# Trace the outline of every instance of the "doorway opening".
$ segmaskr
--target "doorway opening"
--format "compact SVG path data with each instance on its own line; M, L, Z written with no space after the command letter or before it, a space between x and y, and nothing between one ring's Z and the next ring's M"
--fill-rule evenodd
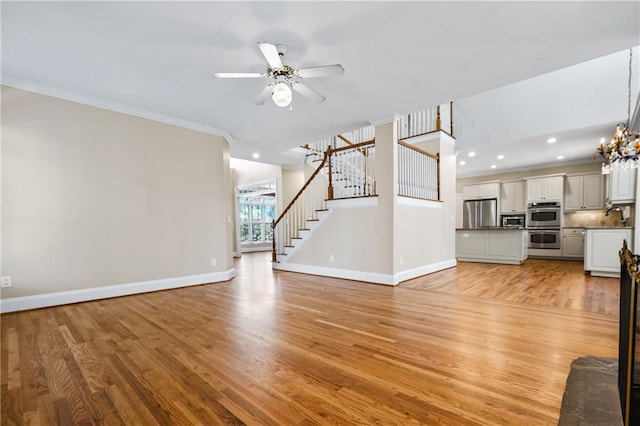
M240 253L260 251L268 251L272 249L273 234L272 223L276 218L276 180L271 181L258 183L238 187L236 191L237 209L238 214L237 219L238 226L237 239L240 243Z

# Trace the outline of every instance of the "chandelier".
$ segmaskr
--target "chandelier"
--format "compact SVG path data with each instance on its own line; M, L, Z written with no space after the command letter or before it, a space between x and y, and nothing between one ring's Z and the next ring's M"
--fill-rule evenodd
M627 117L626 123L619 123L613 133L613 137L609 143L602 141L596 150L596 154L600 154L603 158L609 161L611 165L621 167L640 167L640 132L636 131L635 132L630 129L631 108L632 61L632 48L629 52L628 100Z

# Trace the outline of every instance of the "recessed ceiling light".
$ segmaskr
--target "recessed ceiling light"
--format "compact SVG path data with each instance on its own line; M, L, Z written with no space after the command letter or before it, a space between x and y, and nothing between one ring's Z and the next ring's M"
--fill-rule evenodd
M493 169L494 169L498 166L494 164L490 166L492 170Z
M256 159L260 158L260 154L258 153L253 153L252 157L255 159Z
M501 154L497 156L497 159L501 160L504 159L504 155Z
M474 157L476 155L475 152L469 152L468 155L470 157Z
M466 161L462 160L458 163L461 165L465 165L466 163Z
M556 159L561 160L565 158L563 155L560 155L556 157L558 158Z
M552 144L556 142L558 140L554 137L550 137L547 141L547 143Z

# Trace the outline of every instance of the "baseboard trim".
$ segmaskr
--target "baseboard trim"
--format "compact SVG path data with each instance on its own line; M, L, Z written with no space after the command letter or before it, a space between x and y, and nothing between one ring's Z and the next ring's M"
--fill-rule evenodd
M0 313L5 313L33 309L55 306L102 299L184 287L231 280L236 274L234 269L221 272L178 277L148 281L91 288L10 298L0 300Z
M402 282L421 276L446 269L454 267L458 264L455 258L440 262L422 266L420 267L407 270L401 272L396 275L397 282Z
M388 274L372 273L360 271L339 269L308 265L288 263L273 263L273 268L278 270L324 276L353 280L386 285L395 285L393 275Z
M272 251L271 243L270 242L269 246L260 246L254 247L248 246L242 247L241 252L242 253L263 252L268 251Z
M400 283L417 277L453 267L457 265L456 258L415 268L400 272L394 275L332 268L298 264L286 263L274 263L273 268L279 270L339 278L394 286Z

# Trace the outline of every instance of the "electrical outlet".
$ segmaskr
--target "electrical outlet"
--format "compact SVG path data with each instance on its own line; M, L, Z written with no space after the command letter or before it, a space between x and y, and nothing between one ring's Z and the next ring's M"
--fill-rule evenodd
M1 286L4 287L12 287L11 277L9 276L3 276L1 279Z
M334 256L332 253L329 257L329 261L332 262L334 262Z
M211 261L211 266L216 266L217 264L217 260L216 258L212 258Z

